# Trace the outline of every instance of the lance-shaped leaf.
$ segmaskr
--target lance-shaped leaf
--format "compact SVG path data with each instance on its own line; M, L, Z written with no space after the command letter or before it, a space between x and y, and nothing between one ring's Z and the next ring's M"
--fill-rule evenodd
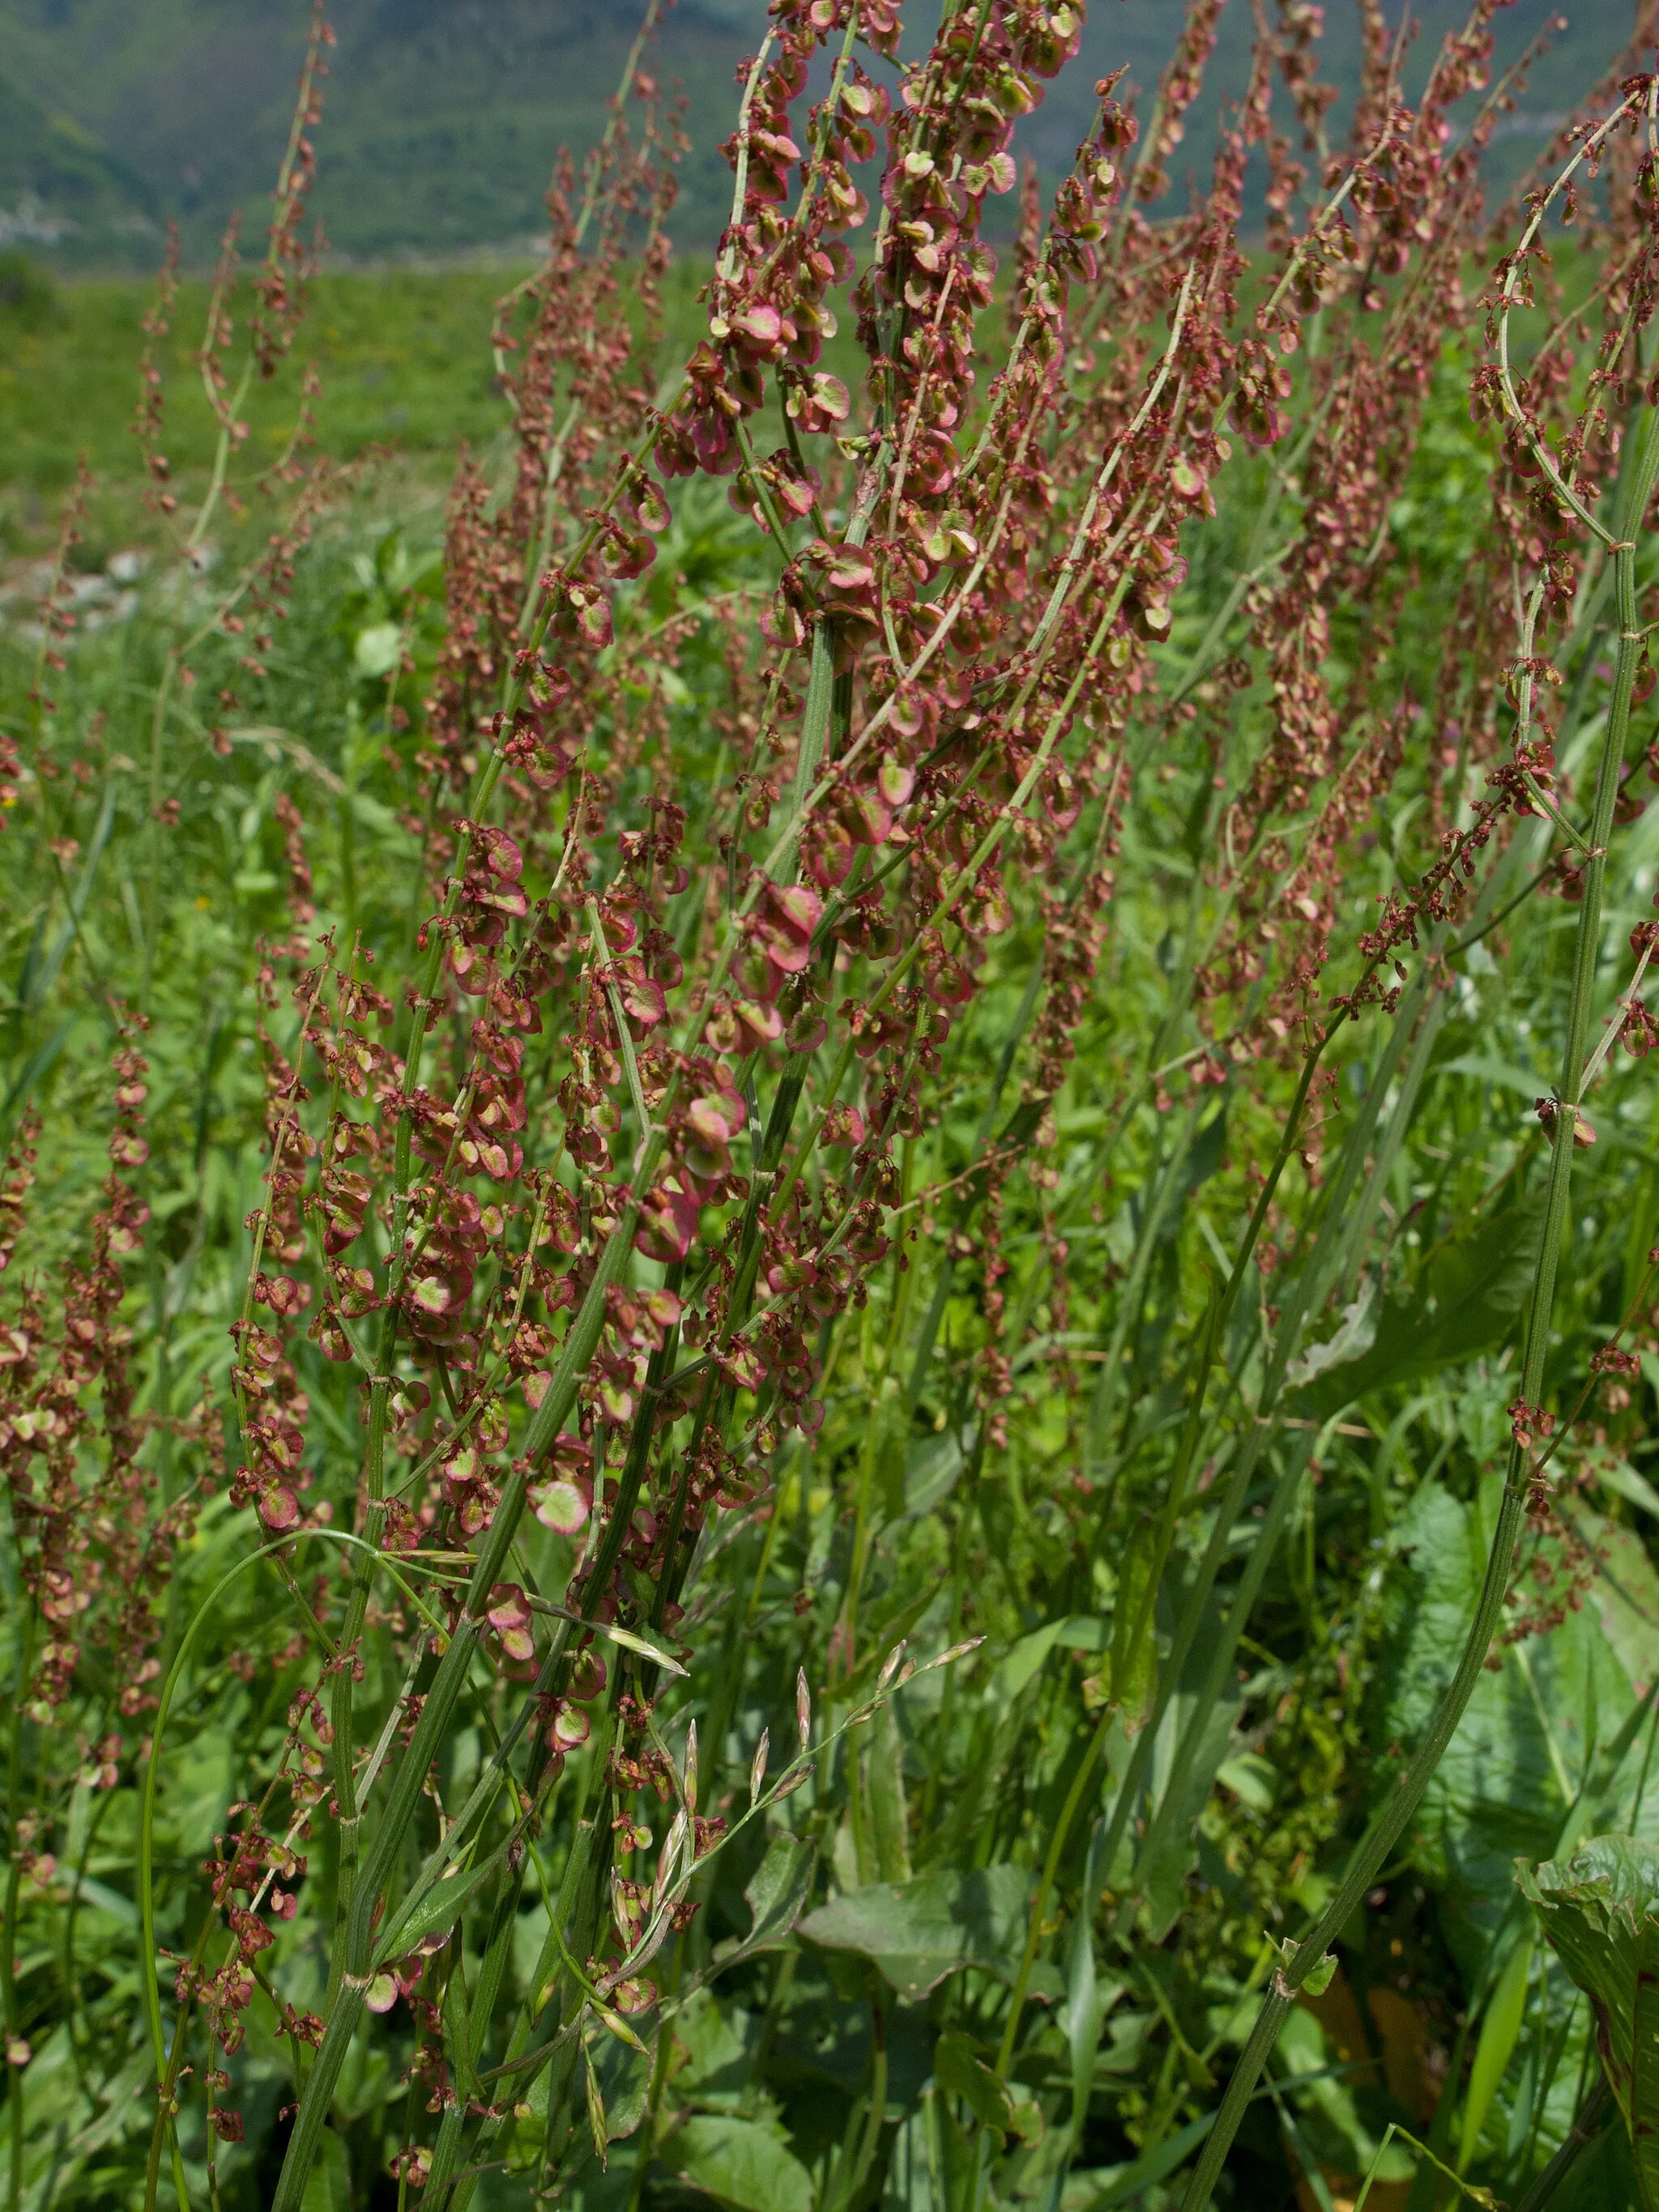
M721 1963L784 1943L793 1929L811 1884L816 1852L811 1842L782 1832L774 1838L744 1893L751 1912L751 1929Z
M1569 1860L1532 1867L1518 1860L1516 1880L1570 1975L1591 2000L1604 2069L1629 2130L1644 2212L1659 2212L1659 1850L1631 1838L1606 1836L1590 1839Z
M374 1961L378 1966L406 1954L427 1936L447 1932L472 1896L498 1870L493 1859L468 1871L454 1873L441 1879L416 1900L412 1908L396 1909L376 1948Z

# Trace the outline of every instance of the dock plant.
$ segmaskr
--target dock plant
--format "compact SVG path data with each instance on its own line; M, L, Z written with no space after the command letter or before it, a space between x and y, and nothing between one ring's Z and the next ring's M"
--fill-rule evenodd
M1649 1427L1659 1367L1659 1102L1650 1078L1659 451L1659 94L1652 6L1509 203L1488 204L1486 149L1553 67L1546 36L1499 74L1494 0L1423 54L1367 0L1352 98L1323 80L1319 8L1254 0L1249 70L1199 175L1179 155L1215 61L1220 0L1190 0L1155 88L1105 75L1063 173L1026 160L1024 120L1080 59L1082 0L775 0L732 100L730 222L689 285L668 244L686 121L655 71L653 0L593 152L554 167L546 253L477 337L504 417L434 514L383 454L321 459L306 204L326 141L327 23L317 14L263 256L228 235L186 385L171 258L145 325L136 420L149 562L118 617L86 586L91 484L77 486L34 607L0 635L0 1462L8 1492L1 2192L23 2207L690 2207L834 2212L1524 2202L1647 2203L1638 2024L1600 1869L1650 1886L1659 1615ZM194 404L216 426L207 472L173 470L169 427ZM248 435L258 385L292 398L281 437Z

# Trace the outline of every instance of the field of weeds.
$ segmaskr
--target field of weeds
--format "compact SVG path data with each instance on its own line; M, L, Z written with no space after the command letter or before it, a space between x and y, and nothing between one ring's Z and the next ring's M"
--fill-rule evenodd
M1404 100L1397 29L1369 7L1360 95L1334 134L1315 8L1262 4L1249 88L1184 209L1166 175L1211 52L1218 0L1193 0L1153 96L1102 80L1093 130L1054 190L1019 173L1010 138L1077 50L1079 0L969 0L905 27L896 0L778 0L732 106L732 221L707 268L671 268L665 240L680 136L642 36L599 151L556 185L546 264L480 293L459 358L392 364L434 425L424 457L392 460L312 368L371 296L313 279L304 220L323 82L308 64L267 242L193 288L163 270L129 376L149 507L88 465L46 555L21 519L0 624L0 1443L5 1846L0 2191L9 2212L581 2207L583 2212L1196 2212L1659 2204L1659 2063L1644 2008L1659 1958L1658 1095L1646 1069L1659 838L1650 633L1659 629L1659 99L1653 9L1513 204L1483 204L1480 152L1547 53L1492 82L1486 0ZM0 400L56 437L39 381Z

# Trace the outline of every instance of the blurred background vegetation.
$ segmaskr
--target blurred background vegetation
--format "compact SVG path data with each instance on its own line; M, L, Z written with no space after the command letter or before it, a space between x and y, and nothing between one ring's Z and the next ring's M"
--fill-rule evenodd
M207 263L233 207L257 222L286 132L308 11L296 0L0 0L0 240L42 247L64 266L144 268L157 258L165 222L180 223L187 262ZM341 0L329 11L337 33L316 207L334 251L357 262L519 247L537 231L554 149L583 152L599 135L642 0ZM686 93L692 152L682 176L681 239L706 245L723 223L731 187L717 148L732 126L733 71L763 35L766 0L679 0L661 33L659 68ZM1062 173L1089 121L1093 78L1125 63L1144 91L1155 85L1173 33L1170 0L1096 0L1081 55L1027 125L1027 148L1046 172ZM1493 173L1503 182L1518 175L1554 124L1551 85L1589 86L1628 35L1627 9L1591 0L1555 40L1551 63L1494 146ZM1188 125L1185 153L1195 177L1207 172L1218 102L1242 92L1249 66L1251 15L1243 3L1222 9L1215 63ZM1462 0L1421 0L1410 12L1422 25L1403 79L1412 99L1443 33L1463 21ZM1358 74L1358 9L1328 7L1323 70L1346 93ZM1505 67L1557 13L1553 0L1518 0L1498 19L1498 66Z
M37 556L53 536L57 506L84 455L98 482L78 564L91 568L147 538L136 445L129 432L143 317L169 222L178 224L187 281L160 363L167 380L172 455L187 490L211 450L213 426L193 371L210 270L226 223L240 210L246 238L258 240L291 110L308 10L294 0L0 0L0 558ZM318 419L322 449L343 461L379 448L394 455L406 491L447 483L458 440L483 448L506 428L487 341L490 302L534 260L552 162L562 146L579 157L595 141L641 9L639 0L338 0L313 205L327 241L325 270L301 351L319 372L328 399ZM725 219L730 179L718 147L732 125L734 72L762 34L764 0L679 0L658 43L661 74L684 93L689 139L674 228L683 247L706 247ZM1127 62L1130 82L1150 93L1166 57L1171 26L1167 0L1104 0L1093 9L1083 56L1026 125L1024 148L1045 174L1063 170L1084 128L1097 72ZM1503 122L1488 164L1494 191L1512 182L1563 118L1550 106L1552 84L1588 85L1606 67L1626 30L1625 9L1596 5L1559 30L1518 112ZM1218 103L1242 92L1249 62L1249 10L1241 3L1221 10L1217 53L1179 157L1196 177L1208 171ZM1498 19L1498 66L1513 60L1554 15L1548 0L1518 0ZM1358 10L1331 8L1324 68L1346 93L1358 75ZM287 434L298 367L253 398L252 445ZM1408 93L1462 9L1459 0L1420 0ZM684 270L670 282L669 319L695 340L694 278Z

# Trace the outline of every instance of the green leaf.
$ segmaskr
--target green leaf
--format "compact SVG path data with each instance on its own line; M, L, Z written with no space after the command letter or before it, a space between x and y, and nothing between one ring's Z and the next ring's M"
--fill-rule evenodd
M923 1439L909 1446L904 1470L904 1516L917 1519L932 1512L953 1489L973 1445L975 1432L971 1427L963 1434L951 1426Z
M357 674L369 680L385 676L398 665L403 647L403 632L400 625L391 622L371 625L358 633L355 640L353 659Z
M1355 1361L1372 1349L1376 1335L1376 1283L1368 1279L1357 1299L1342 1310L1335 1332L1326 1340L1312 1345L1286 1369L1286 1384L1297 1389L1328 1370Z
M1659 1850L1626 1836L1605 1836L1590 1839L1569 1861L1532 1867L1518 1862L1515 1876L1548 1940L1575 1983L1590 1997L1605 2069L1629 2131L1644 2212L1659 2209Z
M1196 1686L1183 1686L1183 1692L1173 1702L1182 1757L1167 1783L1148 1832L1146 1846L1137 1861L1137 1878L1144 1886L1148 1940L1158 1944L1166 1936L1186 1901L1186 1881L1194 1864L1194 1836L1197 1823L1210 1796L1216 1777L1234 1742L1233 1731L1240 1710L1238 1698L1223 1697L1206 1712L1188 1741L1186 1725L1197 1703ZM1201 1637L1194 1660L1207 1662L1209 1649Z
M1216 1771L1216 1778L1249 1809L1263 1814L1271 1810L1277 1796L1279 1777L1271 1763L1260 1754L1246 1751L1224 1760Z
M1530 1936L1513 1948L1486 2008L1468 2082L1457 2164L1460 2173L1468 2169L1478 2148L1484 2123L1493 2096L1509 2065L1522 2025L1534 1950Z
M1494 1348L1508 1338L1531 1290L1543 1219L1541 1205L1520 1200L1500 1209L1482 1223L1474 1236L1443 1244L1429 1254L1411 1284L1385 1299L1369 1350L1328 1365L1303 1392L1304 1401L1319 1414L1328 1414L1384 1385L1404 1384Z
M811 2175L775 2133L755 2122L718 2116L696 2116L689 2120L662 2148L661 2157L683 2182L739 2212L814 2212Z
M403 1917L389 1922L374 1953L374 1964L378 1966L408 1954L423 1937L449 1929L468 1901L496 1871L492 1861L471 1869L445 1876L427 1891Z
M1593 1457L1587 1462L1589 1469L1606 1487L1659 1519L1659 1492L1624 1458L1617 1456Z
M1334 1954L1328 1952L1323 1954L1297 1986L1310 1996L1322 1996L1333 1982L1338 1963ZM1280 1948L1284 1972L1288 1972L1295 1964L1300 1948L1292 1939L1285 1939Z
M301 2201L301 2212L350 2212L351 2195L349 2165L345 2148L338 2136L326 2127L321 2136L316 2158L307 2182Z
M638 2129L648 2107L655 2050L630 2049L627 2043L606 2034L592 2056L609 2142L623 2140Z
M871 1726L867 1756L870 1809L878 1875L885 1881L901 1882L911 1878L908 1813L902 1773L902 1744L890 1704L878 1711Z
M1147 1601L1159 1547L1158 1526L1152 1515L1142 1512L1131 1530L1120 1568L1114 1602L1109 1668L1109 1695L1124 1712L1126 1726L1139 1721L1157 1683L1158 1656Z
M951 1973L972 1965L1012 1978L1024 1941L1031 1888L1030 1870L1010 1863L980 1869L935 1872L900 1885L878 1885L848 1893L805 1917L799 1933L825 1948L852 1951L870 1959L905 2002L917 2002Z
M994 1680L1000 1694L1011 1698L1024 1689L1043 1663L1050 1650L1057 1647L1093 1653L1106 1650L1109 1641L1107 1625L1095 1617L1084 1615L1058 1618L1047 1622L1016 1642L998 1665Z
M673 2012L731 1966L756 1954L788 1946L811 1885L817 1855L813 1844L784 1832L775 1836L744 1893L751 1914L751 1926L746 1936L718 1946L709 1965L684 1984L678 1998L671 2002L665 2009Z
M1638 1703L1633 1686L1659 1680L1659 1581L1635 1534L1579 1509L1573 1527L1596 1565L1583 1601L1547 1633L1500 1650L1501 1667L1482 1673L1461 1723L1425 1793L1407 1844L1413 1866L1446 1895L1447 1933L1467 1972L1477 1974L1501 1918L1514 1858L1548 1859L1559 1850L1571 1795L1583 1796L1574 1817L1578 1835L1629 1825L1635 1813L1647 1736L1628 1732ZM1416 1743L1456 1662L1479 1592L1502 1485L1495 1472L1468 1506L1436 1483L1419 1486L1388 1539L1403 1565L1389 1573L1386 1634L1369 1734L1380 1745ZM1641 1800L1638 1832L1659 1842L1659 1790L1650 1788ZM1379 1759L1374 1782L1378 1796L1391 1787L1398 1762Z
M738 1956L780 1944L791 1934L809 1889L816 1853L813 1844L784 1832L775 1837L744 1893L751 1911L751 1928L739 1946Z
M1334 1954L1328 1952L1308 1974L1303 1986L1310 1996L1320 1996L1328 1989L1335 1973L1337 1963Z
M632 1632L616 1626L595 1621L584 1624L618 1645L641 1656L671 1675L684 1677L688 1671L685 1667L651 1642Z
M1103 1824L1097 1825L1091 1839L1081 1890L1085 1908L1074 1912L1068 1944L1066 1996L1056 2014L1057 2022L1066 2034L1072 2070L1071 2136L1073 2145L1080 2142L1086 2120L1092 2072L1106 2012L1126 1985L1116 1978L1103 1983L1097 1973L1091 1914L1086 1904L1097 1894L1100 1883L1099 1863L1104 1838Z
M1179 1234L1186 1217L1187 1200L1222 1168L1225 1156L1227 1109L1224 1100L1219 1110L1194 1134L1179 1170L1177 1184L1156 1226L1155 1241L1158 1247L1165 1246Z
M1474 1053L1441 1062L1437 1072L1447 1074L1466 1073L1486 1083L1512 1091L1530 1101L1549 1088L1549 1082L1513 1063L1487 1054Z
M960 2098L984 2125L999 2130L1005 2137L1013 2130L1013 2100L1007 2087L979 2055L979 2046L967 2035L953 2029L940 2035L934 2053L934 2075L939 2089Z
M1130 2165L1104 2169L1084 2170L1074 2174L1064 2200L1069 2212L1113 2212L1113 2208L1138 2203L1156 2183L1181 2166L1209 2133L1215 2116L1212 2112L1189 2123L1149 2149Z

